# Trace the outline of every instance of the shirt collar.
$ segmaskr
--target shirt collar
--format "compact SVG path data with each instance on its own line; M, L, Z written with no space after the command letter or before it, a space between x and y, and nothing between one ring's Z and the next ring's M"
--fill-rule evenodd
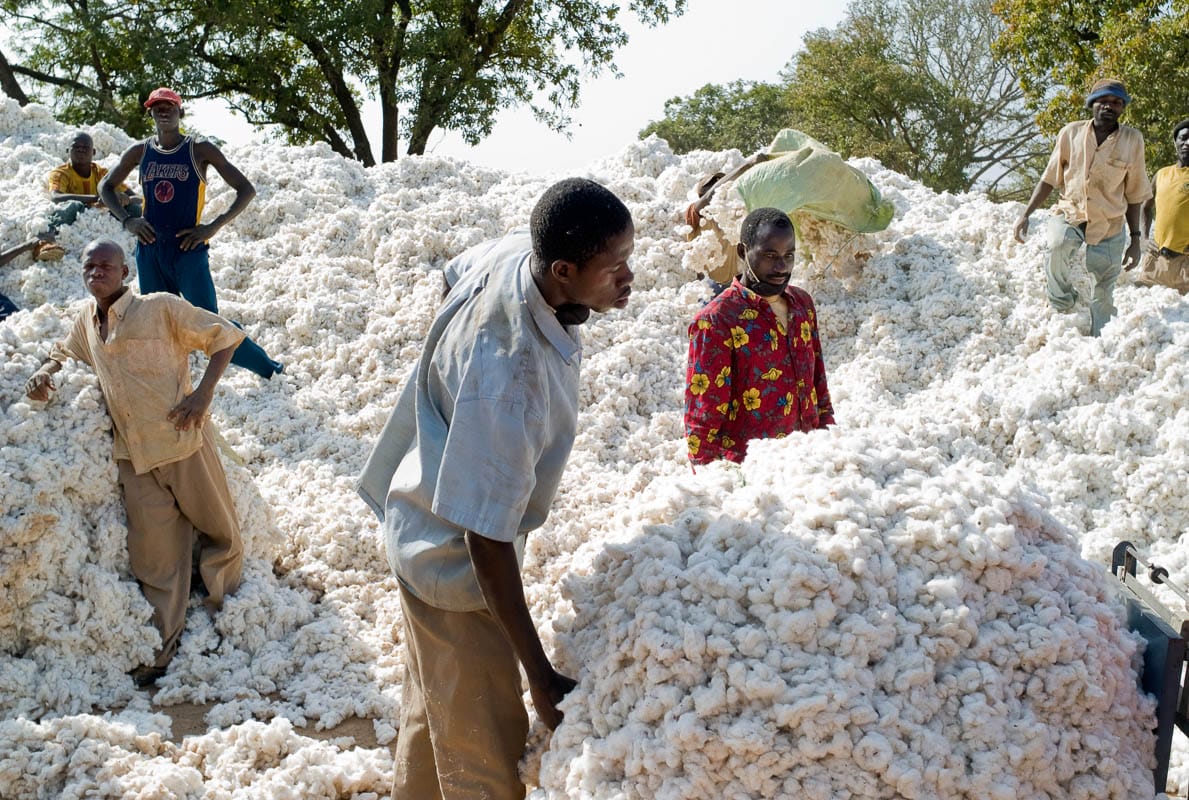
M747 287L738 276L732 281L736 285L741 296L750 302L768 304L768 299ZM785 286L781 293L781 296L792 299L791 283Z
M525 256L520 265L519 278L522 294L535 323L544 336L555 348L568 364L581 349L576 334L571 334L569 330L558 321L555 312L545 300L532 275L532 253Z
M109 314L113 315L118 319L123 319L135 296L134 292L130 286L124 293L109 309ZM98 305L96 300L92 297L91 302L91 317L97 324L98 320Z

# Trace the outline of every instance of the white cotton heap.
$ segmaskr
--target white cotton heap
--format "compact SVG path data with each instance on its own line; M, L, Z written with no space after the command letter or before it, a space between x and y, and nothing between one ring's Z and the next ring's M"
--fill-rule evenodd
M1043 237L1010 241L1019 205L997 205L978 195L939 195L871 161L854 161L898 209L856 281L806 268L793 279L815 297L838 428L760 445L743 469L715 465L692 476L684 455L682 412L687 323L709 295L681 216L699 177L743 158L738 152L675 155L651 138L583 171L625 198L636 222L635 289L628 309L594 317L585 327L579 434L549 522L529 538L524 577L530 608L559 667L581 681L549 750L539 749L541 795L653 796L649 774L683 776L723 797L779 797L797 780L805 797L843 785L947 799L960 755L986 795L1043 786L1050 798L1151 797L1144 701L1133 685L1134 641L1124 634L1103 567L1116 540L1129 539L1189 586L1189 298L1120 281L1117 319L1091 340L1084 306L1071 316L1050 311L1043 295ZM440 266L467 246L526 224L533 202L556 177L515 176L450 159L418 156L367 170L321 146L256 145L225 150L259 191L249 208L210 241L220 310L287 366L272 382L231 366L211 407L248 550L244 585L212 622L193 601L179 650L153 701L210 703L210 732L167 747L167 724L124 674L157 646L148 608L128 570L123 508L110 458L110 423L92 370L73 362L55 376L59 394L47 405L25 401L22 388L83 297L77 254L89 239L107 235L132 250L133 240L107 215L91 210L57 237L69 253L63 262L33 263L26 255L0 268L0 289L23 309L0 325L0 797L25 797L31 784L102 797L150 796L154 780L180 797L275 798L283 785L307 797L384 795L393 768L385 748L348 750L299 736L289 725L328 728L351 716L374 720L379 743L390 744L398 719L403 655L399 604L375 519L351 486L418 353L442 290ZM43 183L62 160L74 129L8 100L0 102L0 242L11 246L38 229L52 208ZM104 125L95 129L99 161L110 166L131 139ZM209 214L228 207L232 195L216 176L208 189ZM1189 757L1177 750L1171 782L1189 787Z
M950 463L934 448L919 449L904 436L809 434L793 448L780 441L757 446L742 469L717 467L654 487L617 542L606 544L582 575L565 580L565 592L578 611L558 640L580 667L578 689L562 703L566 717L543 760L539 782L551 798L795 797L817 800L836 798L1133 798L1151 794L1149 703L1134 692L1135 640L1122 629L1099 570L1081 559L1069 534L1014 477L994 476L996 466L965 459Z

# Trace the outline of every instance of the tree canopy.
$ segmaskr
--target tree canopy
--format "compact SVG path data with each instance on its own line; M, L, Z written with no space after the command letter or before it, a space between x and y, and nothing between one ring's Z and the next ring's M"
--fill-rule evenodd
M676 98L665 104L665 118L644 129L641 134L675 135L669 142L677 152L735 146L748 153L759 139L765 145L781 127L795 127L823 141L846 157L869 156L938 190L967 190L976 185L991 189L1010 181L1044 148L1009 60L990 51L1002 28L988 0L854 0L839 27L810 32L776 84L707 85L687 99Z
M1171 141L1171 126L1189 115L1189 84L1183 79L1189 52L1189 0L1100 0L1094 3L1056 2L1049 0L995 0L994 9L1004 23L1004 29L996 44L996 51L1014 65L1029 102L1039 111L1040 128L1052 134L1068 121L1089 117L1083 102L1088 88L1097 78L1116 77L1125 81L1133 100L1122 121L1139 128L1145 137L1149 168L1176 161Z
M0 87L20 100L25 82L29 96L51 100L63 120L84 123L106 120L139 134L148 124L140 104L156 85L170 85L188 97L224 97L253 124L279 124L291 143L326 141L335 151L369 165L378 160L361 112L365 99L375 99L380 106L379 159L397 159L399 139L408 141L408 154L423 153L433 131L448 128L474 144L490 133L498 110L527 103L540 121L564 131L584 77L615 68L612 55L628 38L619 23L620 4L595 0L353 0L341 3L303 0L0 0L1 19L16 37L10 54L0 53ZM685 0L633 0L626 7L647 24L660 24L684 12Z

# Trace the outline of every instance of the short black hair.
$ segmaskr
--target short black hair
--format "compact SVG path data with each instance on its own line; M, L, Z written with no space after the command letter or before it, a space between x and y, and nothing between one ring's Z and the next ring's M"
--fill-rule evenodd
M563 260L582 265L598 253L610 239L626 230L632 223L631 213L620 199L604 186L588 179L570 178L554 184L547 189L534 206L530 218L530 229L534 256L541 268L546 268L555 261Z
M740 239L745 248L750 249L756 242L758 231L762 226L769 225L778 230L786 229L793 230L793 225L788 215L779 209L770 207L766 207L753 210L747 215L741 224Z
M1184 129L1189 128L1189 118L1182 120L1175 125L1172 131L1172 136L1174 140L1175 140L1179 132Z

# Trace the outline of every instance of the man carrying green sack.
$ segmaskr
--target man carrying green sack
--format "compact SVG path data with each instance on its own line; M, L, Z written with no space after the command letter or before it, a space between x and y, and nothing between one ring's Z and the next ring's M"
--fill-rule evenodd
M729 174L717 173L700 181L696 188L698 199L686 209L686 221L692 229L690 241L707 229L720 241L722 258L712 258L713 266L703 271L716 283L727 283L739 272L734 243L739 222L746 213L761 207L775 207L789 214L797 228L797 240L806 244L811 260L827 260L841 278L855 274L871 254L861 246L860 235L884 230L892 219L894 208L864 174L814 138L792 128L780 131L767 150L754 154ZM717 188L728 187L711 206Z

